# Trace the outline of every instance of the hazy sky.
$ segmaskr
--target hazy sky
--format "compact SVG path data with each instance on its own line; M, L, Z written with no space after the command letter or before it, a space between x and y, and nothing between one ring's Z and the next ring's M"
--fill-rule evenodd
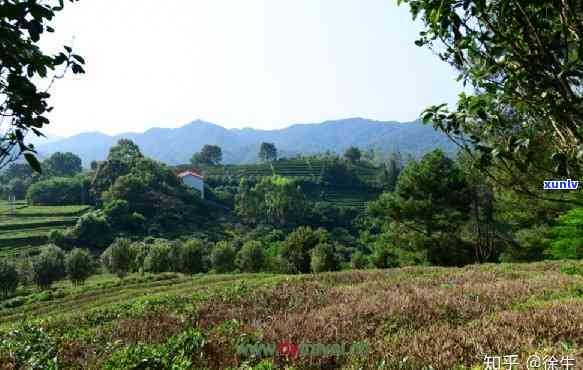
M413 45L420 27L411 20L407 6L397 7L394 0L174 0L158 1L83 0L75 4L66 3L66 8L54 21L57 31L45 45L50 51L58 44L71 44L87 61L87 74L78 77L71 74L54 85L52 103L55 107L48 132L63 136L89 131L112 133L143 131L152 127L178 127L198 118L230 127L281 128L293 123L305 123L358 116L380 120L414 120L427 105L444 102L454 102L460 87L454 80L456 74L427 50Z

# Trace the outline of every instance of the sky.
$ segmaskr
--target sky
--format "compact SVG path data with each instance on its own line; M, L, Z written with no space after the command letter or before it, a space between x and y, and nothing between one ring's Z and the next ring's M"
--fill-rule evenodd
M142 132L153 127L179 127L199 118L230 128L278 129L297 123L311 123L351 117L360 117L386 121L410 121L416 119L424 108L433 104L455 102L461 87L455 80L456 73L428 50L413 45L421 26L411 20L407 5L397 6L395 0L174 0L156 1L82 0L74 4L67 2L65 10L57 15L53 24L57 31L42 42L45 51L57 51L64 44L73 46L74 50L86 59L86 75L68 75L53 85L51 103L54 107L47 130L51 135L68 136L83 132L96 131L113 134L131 131Z

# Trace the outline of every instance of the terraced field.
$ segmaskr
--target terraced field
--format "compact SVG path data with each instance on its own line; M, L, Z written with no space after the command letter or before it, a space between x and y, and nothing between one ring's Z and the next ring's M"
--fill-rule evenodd
M209 168L204 171L206 176L225 176L237 179L243 177L270 176L275 174L287 177L309 179L315 181L319 179L325 166L327 165L327 161L322 159L310 160L312 159L292 159L266 163L244 165L228 165ZM377 198L379 194L376 192L370 192L358 189L346 189L334 187L326 187L318 191L313 192L307 195L312 198L319 198L323 191L325 201L340 207L352 207L362 210L366 207L366 203ZM380 169L357 164L356 170L359 177L365 181L373 181L378 176Z
M282 160L269 163L265 163L242 165L227 165L205 169L205 175L242 177L257 176L270 176L275 174L287 177L320 178L323 168L327 165L327 161L323 159L291 159L287 160ZM357 174L365 180L370 180L377 176L379 169L370 167L363 165L356 165Z
M0 257L5 256L14 256L35 250L37 246L46 243L48 233L52 230L65 228L74 225L79 215L86 211L91 207L84 205L60 206L30 206L23 202L18 202L13 206L6 202L0 202Z
M246 275L206 275L186 276L179 274L133 275L122 281L110 275L95 276L81 288L62 282L51 292L40 293L31 288L21 288L19 296L0 303L0 368L26 367L34 363L38 369L49 363L64 369L119 369L123 368L158 369L216 368L259 369L285 368L304 369L380 369L483 369L485 356L517 356L516 361L524 366L528 357L572 359L577 370L583 366L583 262L556 261L530 264L475 265L462 268L413 267L400 269L357 271L296 276L258 274ZM361 352L316 352L307 349L306 343L319 344L323 348L351 348L350 344L361 343ZM269 349L273 343L272 351L253 352L253 348Z

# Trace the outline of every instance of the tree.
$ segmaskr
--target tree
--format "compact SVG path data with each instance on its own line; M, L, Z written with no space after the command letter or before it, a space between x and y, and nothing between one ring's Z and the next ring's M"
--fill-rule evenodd
M269 223L269 224L284 225L297 222L302 219L306 211L306 203L305 196L296 181L276 175L275 176L262 178L260 182L253 187L244 179L241 180L238 194L236 198L236 212L241 216L253 220L257 220Z
M80 246L93 248L101 250L111 243L113 237L113 233L111 227L105 218L100 213L94 212L89 212L80 217L73 229L69 231L67 236L74 239L74 244Z
M423 115L423 120L446 132L452 139L466 149L476 148L478 158L484 166L493 163L509 168L509 172L546 171L562 176L581 177L583 156L583 91L581 87L583 76L583 29L581 21L583 9L579 1L480 1L398 0L409 4L413 18L420 17L425 25L416 44L437 49L440 58L458 70L464 83L473 87L474 95L460 94L456 110L451 111L443 104L428 108Z
M131 241L125 238L118 238L105 250L101 257L102 262L109 272L117 275L121 279L125 277L128 273L132 264Z
M311 269L310 260L310 254L313 248L322 243L326 243L328 240L328 233L323 229L314 230L309 227L299 227L290 234L289 235L284 242L280 251L280 256L284 263L284 267L288 273L309 273Z
M69 252L66 258L66 268L67 274L69 278L74 285L82 285L93 272L93 261L91 255L87 251L83 249L76 248Z
M107 159L109 161L118 161L126 163L131 163L135 160L143 157L143 156L138 145L131 140L127 139L120 139L117 144L111 147Z
M357 251L351 255L351 267L354 269L364 269L366 268L368 263L367 258L361 251Z
M361 160L361 152L357 147L351 146L346 150L344 154L344 158L350 163L355 163Z
M55 79L63 76L70 67L73 73L84 73L82 66L84 62L83 58L72 53L72 48L65 46L65 51L52 56L44 53L39 46L42 35L46 32L53 32L50 22L63 7L63 1L52 0L46 1L36 0L24 1L8 0L0 3L0 32L2 40L0 51L0 108L5 126L0 131L0 169L23 154L28 163L38 172L42 171L40 165L34 154L34 145L25 143L26 134L31 131L38 136L43 136L41 129L50 122L45 115L53 109L47 104L50 95L47 91ZM40 88L36 84L48 80L47 87ZM64 70L59 73L54 72L60 67Z
M471 200L468 184L463 174L456 164L440 150L436 150L422 157L421 162L410 162L400 174L395 191L383 194L378 201L371 203L369 212L385 220L388 216L393 237L393 243L396 248L412 247L418 250L426 251L431 262L435 264L462 265L471 262L471 251L459 235L462 225L468 220Z
M204 261L205 249L204 245L201 240L196 239L192 239L185 242L180 250L180 254L179 263L181 272L189 274L193 274L197 273L204 272Z
M72 176L81 172L82 170L82 163L81 158L74 154L69 152L64 153L56 152L43 162L44 172L50 176L65 177Z
M167 242L158 242L151 246L147 255L144 261L144 270L149 272L156 273L167 272L174 271L177 261L176 256L174 255L172 246Z
M275 146L275 145L276 144L263 142L261 145L259 153L259 158L263 161L267 162L269 161L273 161L277 159L277 150Z
M225 241L221 241L215 244L210 256L212 265L215 270L219 273L224 273L233 271L235 269L235 265L236 251L231 244Z
M8 195L11 195L15 197L15 199L20 200L24 199L26 196L27 190L27 186L25 182L21 179L19 178L14 178L9 182L7 187Z
M240 270L244 272L259 272L262 268L265 262L264 248L262 243L258 241L251 240L246 242L238 253L237 252L236 263Z
M310 264L312 272L316 273L328 271L335 271L339 269L339 262L337 257L335 254L334 247L329 243L320 243L313 248L310 254L311 256Z
M17 285L18 287L19 278L17 270L15 264L12 263L6 260L0 260L0 293L2 293L2 298L6 298L16 291Z
M68 177L51 177L34 183L27 189L26 198L29 204L40 205L62 205L85 204L90 203L90 184L87 178L79 176L74 178Z
M215 166L219 164L222 160L222 150L219 146L213 145L207 145L209 144L203 146L202 150L198 153L195 153L191 159L191 163L196 166L203 165Z
M41 249L41 253L33 258L32 263L32 278L35 284L36 284L42 289L48 289L56 281L65 277L66 273L65 254L61 249L54 245L50 245Z

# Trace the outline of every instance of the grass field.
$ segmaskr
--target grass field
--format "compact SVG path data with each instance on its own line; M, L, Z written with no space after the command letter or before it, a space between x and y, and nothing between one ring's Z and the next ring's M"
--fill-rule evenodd
M30 206L23 202L17 202L13 208L8 202L0 202L0 257L7 256L13 256L32 251L40 245L46 243L48 233L52 230L62 229L74 225L79 215L87 211L91 207L84 205L56 206Z
M257 274L251 275L198 275L193 277L177 274L133 275L122 281L110 275L97 275L81 287L74 287L63 281L50 292L41 293L29 288L21 288L18 296L0 304L0 368L11 368L55 360L60 368L232 368L329 368L440 369L483 368L484 356L516 355L522 365L530 355L575 357L579 369L583 363L583 262L557 262L526 264L492 264L459 268L416 267L385 270L355 271L297 276ZM317 355L293 345L304 342L326 345L360 343L365 345L365 352ZM266 345L286 342L289 348L302 349L302 353L259 355L245 353L246 344L262 343Z

